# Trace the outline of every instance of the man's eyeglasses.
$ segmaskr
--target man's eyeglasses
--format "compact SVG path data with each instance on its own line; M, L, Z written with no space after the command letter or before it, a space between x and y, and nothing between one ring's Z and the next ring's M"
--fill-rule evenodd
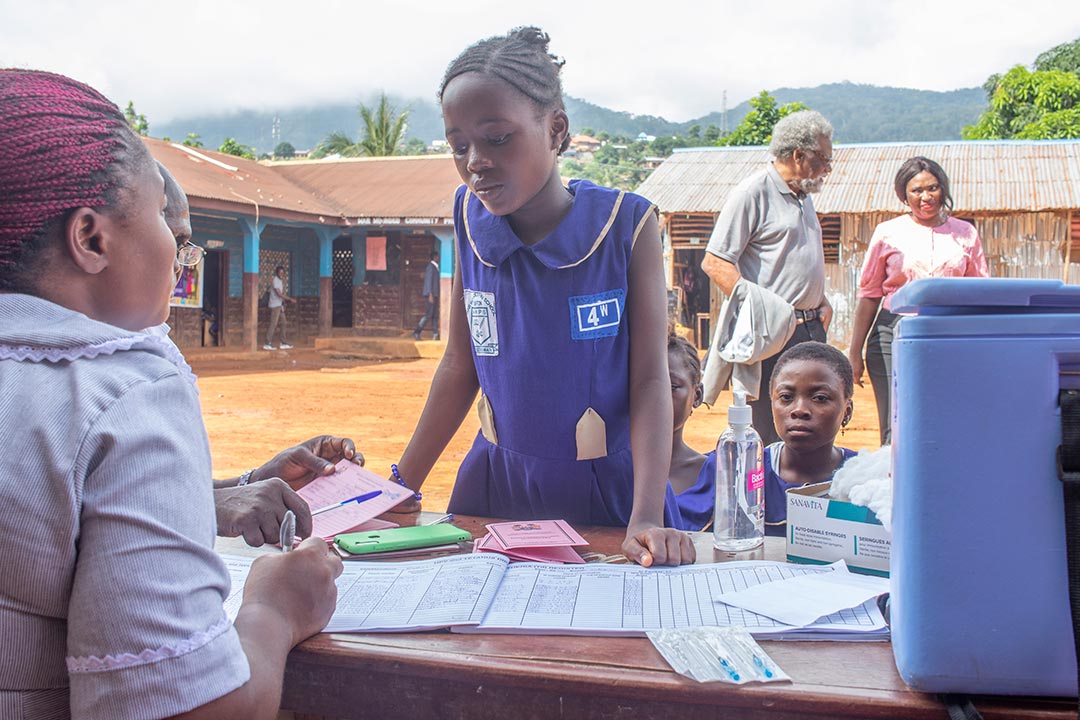
M178 247L177 252L177 261L181 266L188 267L193 267L199 264L205 254L205 249L188 242Z

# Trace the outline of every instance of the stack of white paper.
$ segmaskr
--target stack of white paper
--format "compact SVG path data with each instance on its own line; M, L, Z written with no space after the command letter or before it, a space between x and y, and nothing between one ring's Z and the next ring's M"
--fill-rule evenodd
M756 638L878 640L888 638L887 626L874 600L827 615L802 627L784 623L760 613L717 601L723 595L808 575L835 572L833 568L759 561L649 568L632 565L550 565L535 563L510 564L508 558L492 554L472 554L406 562L350 562L338 580L339 602L326 631L403 631L450 627L457 632L642 636L649 630L706 626L745 626ZM227 608L235 615L251 558L225 557L234 581Z

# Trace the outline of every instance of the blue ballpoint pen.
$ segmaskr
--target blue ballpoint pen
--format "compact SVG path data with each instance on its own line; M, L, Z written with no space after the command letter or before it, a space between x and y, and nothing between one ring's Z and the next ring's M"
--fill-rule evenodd
M353 503L361 503L374 498L382 494L382 490L376 490L360 495L356 496L322 508L311 512L312 517L313 516Z

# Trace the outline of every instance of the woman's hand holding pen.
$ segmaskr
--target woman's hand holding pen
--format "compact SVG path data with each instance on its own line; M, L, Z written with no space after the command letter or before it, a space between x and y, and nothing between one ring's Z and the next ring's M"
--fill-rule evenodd
M286 512L291 510L296 516L296 534L301 537L310 536L312 528L311 512L305 501L294 492L318 477L333 474L337 463L346 458L363 466L364 460L351 439L323 434L278 453L273 459L249 473L247 484L215 488L214 495L219 535L226 537L243 536L247 543L255 547L278 541L281 524Z
M341 573L343 568L341 559L331 552L321 538L308 538L292 552L261 557L255 560L244 588L242 614L245 608L264 607L279 615L291 636L291 647L321 630L326 626L336 605L337 591L334 581Z
M627 535L622 545L623 554L635 562L645 567L656 565L677 565L694 563L696 556L696 552L690 535L685 532L669 528L636 524L631 524L627 529Z

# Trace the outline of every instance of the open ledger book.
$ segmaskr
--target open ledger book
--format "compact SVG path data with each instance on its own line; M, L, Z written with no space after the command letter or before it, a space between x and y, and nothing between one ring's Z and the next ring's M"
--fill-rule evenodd
M475 553L416 561L400 562L348 562L337 582L339 595L336 609L324 632L368 632L426 630L450 627L454 632L644 636L646 631L682 627L742 625L756 636L774 639L854 640L887 640L888 628L874 601L829 616L803 627L788 626L758 614L714 601L719 594L808 573L829 572L828 568L761 561L649 568L632 565L589 564L583 565L511 564L505 556ZM232 591L225 605L231 618L235 618L252 558L224 555L232 580Z

